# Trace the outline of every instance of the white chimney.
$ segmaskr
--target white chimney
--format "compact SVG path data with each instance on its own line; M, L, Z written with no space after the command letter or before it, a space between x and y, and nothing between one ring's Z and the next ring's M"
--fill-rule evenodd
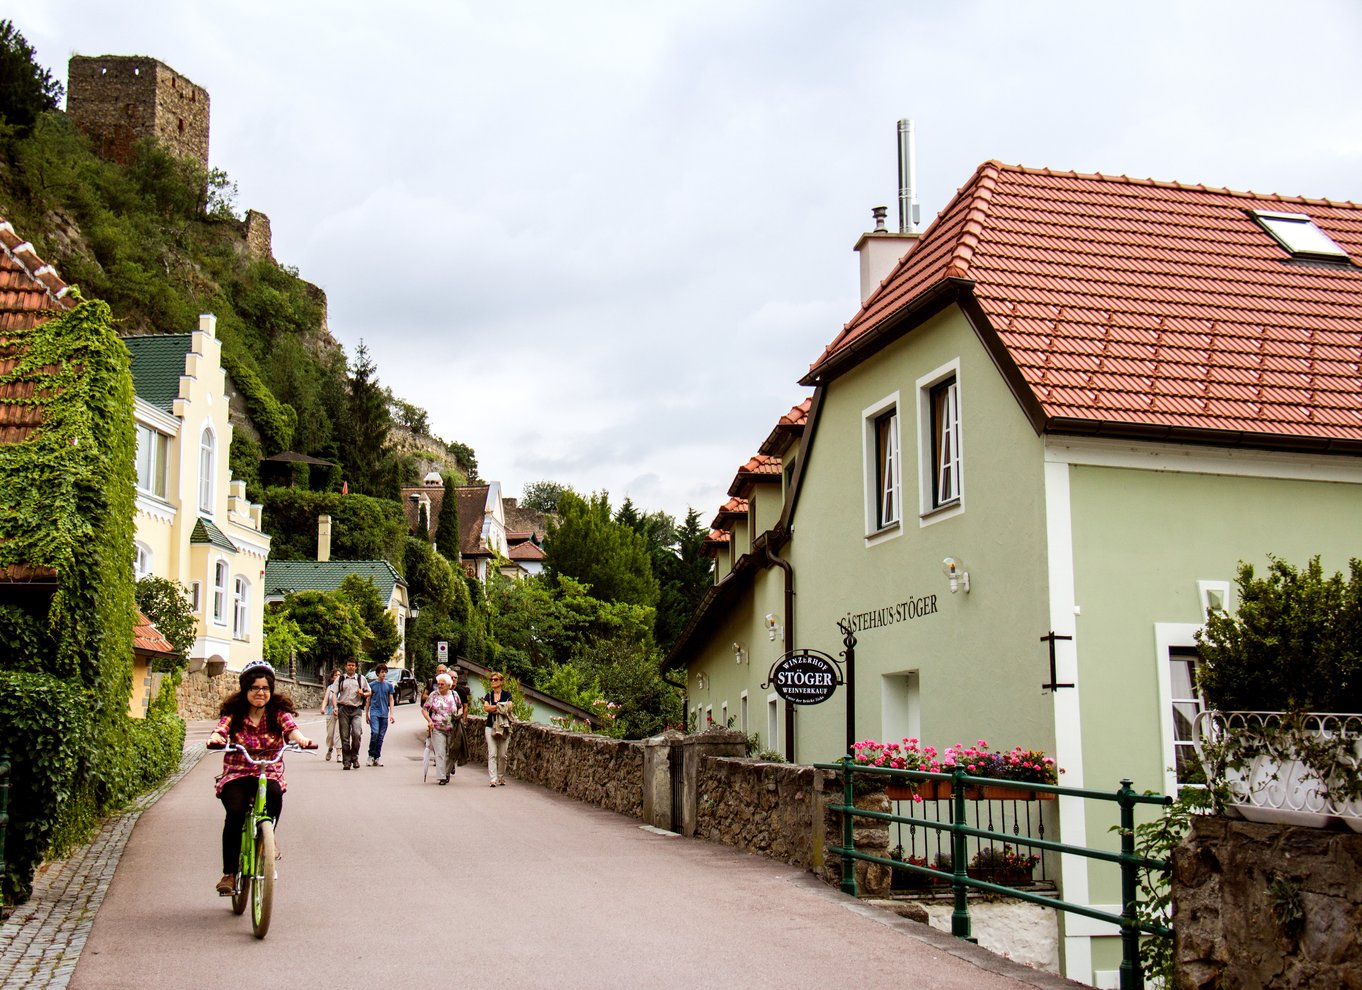
M318 543L317 558L318 562L328 562L330 558L331 542L331 525L332 521L330 515L320 515L318 522Z
M863 304L877 290L885 278L890 274L918 236L919 208L916 201L914 124L910 119L898 120L899 228L899 232L891 232L886 228L887 207L875 207L872 211L875 223L873 230L861 236L853 249L860 255L860 278L861 300Z

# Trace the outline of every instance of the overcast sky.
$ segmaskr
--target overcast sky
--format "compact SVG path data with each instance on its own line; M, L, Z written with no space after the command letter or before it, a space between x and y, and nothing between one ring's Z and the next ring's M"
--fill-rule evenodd
M186 0L40 0L11 16L59 80L71 54L150 54L207 89L211 97L211 161L239 185L238 205L271 216L275 257L328 292L330 328L349 353L364 339L387 386L428 411L435 434L473 446L484 478L500 481L507 496L545 477L680 515L693 505L710 521L734 475L784 412L808 393L796 381L858 307L857 261L851 249L878 204L896 213L896 120L916 120L919 199L925 226L985 159L1362 202L1362 5L1352 2L1259 3L811 2L792 0L403 2Z

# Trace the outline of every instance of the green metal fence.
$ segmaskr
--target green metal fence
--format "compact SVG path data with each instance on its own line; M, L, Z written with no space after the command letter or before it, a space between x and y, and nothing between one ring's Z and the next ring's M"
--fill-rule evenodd
M4 879L6 867L5 851L9 820L8 805L11 771L11 763L9 754L0 754L0 882ZM0 908L3 908L3 896L0 896Z
M843 813L843 846L829 848L842 857L842 891L856 896L855 860L871 862L935 878L943 878L943 871L855 851L854 840L854 817L902 823L949 832L952 852L949 878L953 891L952 935L972 940L967 894L970 888L1002 895L1118 925L1122 937L1121 990L1142 990L1144 983L1138 952L1141 933L1171 939L1172 928L1139 922L1136 912L1140 868L1169 873L1170 863L1138 856L1134 846L1135 806L1142 804L1166 806L1173 802L1167 795L1136 793L1126 778L1115 792L976 777L957 771L950 775L854 765L849 757L845 763L814 765L821 769L838 772L843 778L843 803L829 808ZM966 790L985 785L1116 803L1119 807L1120 852L1115 852L1032 837L1025 839L1028 846L1117 864L1120 870L1122 913L1117 914L968 876L967 838L996 839L998 833L969 826L966 821ZM876 783L919 783L933 780L951 784L951 821L937 822L854 807L854 781L873 777Z

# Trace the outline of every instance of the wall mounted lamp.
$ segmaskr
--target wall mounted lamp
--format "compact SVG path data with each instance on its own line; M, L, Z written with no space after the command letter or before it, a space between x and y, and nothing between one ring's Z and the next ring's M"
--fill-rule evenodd
M706 690L708 681L704 673L698 673L696 676L698 690L702 691Z
M767 613L764 618L769 640L774 642L781 635L781 624L775 613Z
M963 561L955 557L945 557L942 563L942 571L947 576L950 592L954 594L961 590L970 593L970 581L969 574L965 569Z
M747 652L744 646L739 641L734 641L732 645L735 656L735 662L740 665L748 660Z

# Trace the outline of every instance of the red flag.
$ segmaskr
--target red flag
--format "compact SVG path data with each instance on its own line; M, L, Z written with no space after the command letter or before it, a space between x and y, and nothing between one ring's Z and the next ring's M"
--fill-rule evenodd
M342 487L341 494L344 495L348 494L348 482L343 482Z

